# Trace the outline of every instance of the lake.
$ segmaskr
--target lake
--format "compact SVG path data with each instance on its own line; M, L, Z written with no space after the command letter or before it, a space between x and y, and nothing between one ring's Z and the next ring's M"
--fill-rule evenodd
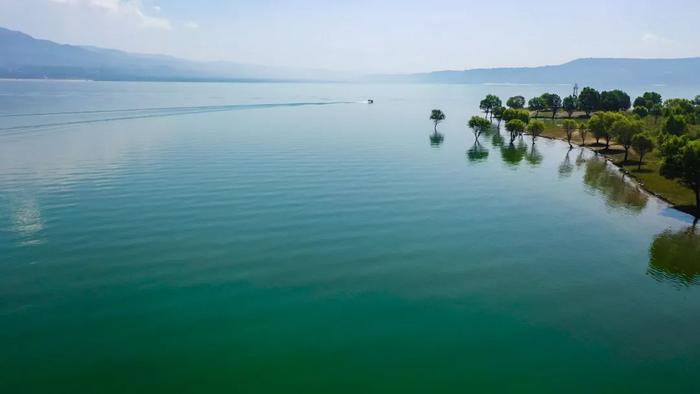
M693 261L700 247L690 218L645 193L594 154L556 141L524 137L511 147L495 133L482 136L479 145L465 125L485 94L534 96L546 91L569 94L571 86L134 83L29 81L1 81L0 86L0 385L4 393L217 392L698 392L700 364L700 263ZM632 97L652 88L668 97L700 94L700 87L626 87ZM431 142L432 125L428 118L432 108L441 108L448 116L438 129L445 139Z

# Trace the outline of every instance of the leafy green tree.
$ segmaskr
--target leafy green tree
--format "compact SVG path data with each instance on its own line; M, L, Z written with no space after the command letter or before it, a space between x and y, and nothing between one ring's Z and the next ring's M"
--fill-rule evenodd
M525 98L522 96L515 96L509 98L506 103L509 108L516 109L520 109L524 108L525 104Z
M647 109L647 110L651 109L655 105L662 103L662 97L659 93L655 92L646 92L641 96L637 97L634 101L634 107L643 107Z
M572 95L565 97L562 102L562 107L565 112L567 112L569 118L571 118L573 114L576 110L578 105L576 97Z
M504 111L503 116L503 120L507 122L514 119L518 119L527 124L530 119L530 115L528 110L520 109L515 109L509 108Z
M632 145L633 138L638 134L640 134L643 130L642 122L623 117L613 123L610 131L613 136L619 143L623 145L625 152L623 163L627 163L629 150Z
M649 111L649 114L654 117L654 121L655 125L658 121L658 118L662 116L663 114L663 106L659 104L655 104Z
M558 94L553 94L553 93L548 96L547 95L546 104L547 102L547 107L551 112L552 110L552 118L553 120L561 108L561 96L560 98Z
M652 137L647 133L643 132L635 135L632 139L632 146L639 155L638 169L641 169L641 167L645 154L653 150L654 146L654 141Z
M578 125L576 121L570 119L566 119L563 123L563 127L565 131L568 144L571 150L573 147L572 143L571 143L573 136L574 133L577 128Z
M700 140L691 140L686 136L671 136L662 144L661 151L663 159L661 170L661 174L666 177L672 179L678 179L684 184L694 191L696 198L696 209L700 209Z
M693 101L693 104L696 106L700 106L700 95L696 95Z
M624 92L620 90L614 90L610 91L602 91L600 98L600 106L602 110L607 111L625 111L629 109L631 105L630 97Z
M580 109L585 112L586 116L590 116L591 113L600 109L600 93L596 90L590 87L584 87L578 97L579 105Z
M674 135L681 135L686 131L687 127L687 123L683 115L670 114L665 120L662 127L663 131L669 134Z
M493 117L497 119L498 122L496 126L500 128L500 125L503 118L503 115L506 109L505 107L500 106L493 109Z
M646 106L635 106L632 112L640 118L643 118L647 116L649 112L649 111Z
M434 131L437 132L437 125L447 118L446 117L446 116L441 109L433 109L432 111L429 119L433 121L434 125Z
M667 114L688 115L695 113L695 108L694 104L691 100L679 98L673 98L665 101L663 105L666 110Z
M485 117L488 118L490 113L492 114L493 109L503 106L501 100L496 96L492 94L488 94L480 103L480 109L485 113Z
M530 121L527 127L528 132L529 132L532 137L532 144L534 144L537 137L541 135L544 131L545 127L545 123L540 120L534 120Z
M488 120L478 116L472 116L468 123L468 125L473 131L477 142L481 135L489 130L493 126Z
M606 136L607 133L605 121L604 120L602 114L594 114L587 123L590 130L596 140L596 144L600 144L600 139Z
M605 124L605 133L604 137L606 141L605 149L607 150L609 149L610 141L613 136L612 127L613 129L613 124L617 121L622 119L626 119L625 116L617 112L603 112L601 115Z
M544 110L548 107L547 106L546 102L540 97L534 97L528 101L528 107L530 111L534 111L535 113L535 118L539 117L539 112Z
M585 146L585 142L587 134L589 130L589 127L588 122L583 122L578 125L578 129L579 135L582 141L582 146Z
M505 126L506 130L510 133L510 144L514 144L513 143L516 137L524 132L526 128L526 124L522 120L518 119L512 119L507 122Z

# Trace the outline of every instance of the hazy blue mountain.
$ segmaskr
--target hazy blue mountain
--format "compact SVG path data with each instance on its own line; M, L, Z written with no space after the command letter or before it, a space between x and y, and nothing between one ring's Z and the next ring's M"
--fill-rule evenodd
M598 85L625 84L683 84L700 83L700 58L668 59L634 59L591 58L587 59L579 59L560 65L536 67L476 69L457 71L439 71L427 73L399 75L376 75L365 78L368 81L397 82L439 83L574 83Z
M283 68L225 62L194 62L161 55L134 54L117 50L92 47L60 44L46 40L36 39L24 33L0 28L0 78L64 78L106 80L186 80L190 81L205 80L320 80L349 78L350 75L321 70Z
M458 83L575 83L599 86L634 84L700 84L700 58L670 59L579 59L561 65L521 68L498 68L455 71L439 71L427 73L396 75L374 75L359 77L350 74L320 70L284 68L226 62L195 62L162 55L135 54L111 49L60 44L51 41L36 39L23 33L0 28L0 78L64 78L106 80L185 80L189 81L236 80L325 80L371 82Z

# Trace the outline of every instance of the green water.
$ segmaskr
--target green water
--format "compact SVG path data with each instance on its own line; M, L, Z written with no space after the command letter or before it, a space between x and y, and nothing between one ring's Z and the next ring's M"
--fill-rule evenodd
M511 147L496 134L482 136L478 146L465 125L485 93L532 96L546 90L568 93L568 86L495 86L109 83L0 81L0 391L4 393L267 392L698 392L700 364L700 237L691 227L692 220L642 192L591 153L541 138L533 147L528 136ZM445 139L431 144L432 126L427 118L432 108L442 108L448 118L439 128ZM690 96L700 89L657 87L666 96ZM627 89L633 96L651 88L645 86ZM373 106L359 102L373 97Z

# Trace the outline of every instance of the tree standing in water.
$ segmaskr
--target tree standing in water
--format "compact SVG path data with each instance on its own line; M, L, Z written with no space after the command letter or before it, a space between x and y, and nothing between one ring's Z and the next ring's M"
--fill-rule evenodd
M569 119L565 119L563 123L563 127L565 131L566 135L566 138L570 149L573 149L573 146L571 142L573 137L574 131L575 131L577 127L577 123L573 120Z
M432 111L429 119L433 121L434 125L434 131L437 132L437 125L446 119L446 115L439 109L433 109Z
M518 135L522 134L526 127L526 124L521 120L517 119L513 119L508 121L505 126L506 130L510 133L510 144L512 145L515 139Z
M545 123L540 120L533 120L529 122L527 129L530 134L531 134L532 139L532 143L534 146L536 138L542 134L544 130L545 126L544 124Z
M477 142L480 136L480 135L489 130L493 126L490 122L484 118L478 116L474 116L468 121L468 126L474 131L475 138Z

